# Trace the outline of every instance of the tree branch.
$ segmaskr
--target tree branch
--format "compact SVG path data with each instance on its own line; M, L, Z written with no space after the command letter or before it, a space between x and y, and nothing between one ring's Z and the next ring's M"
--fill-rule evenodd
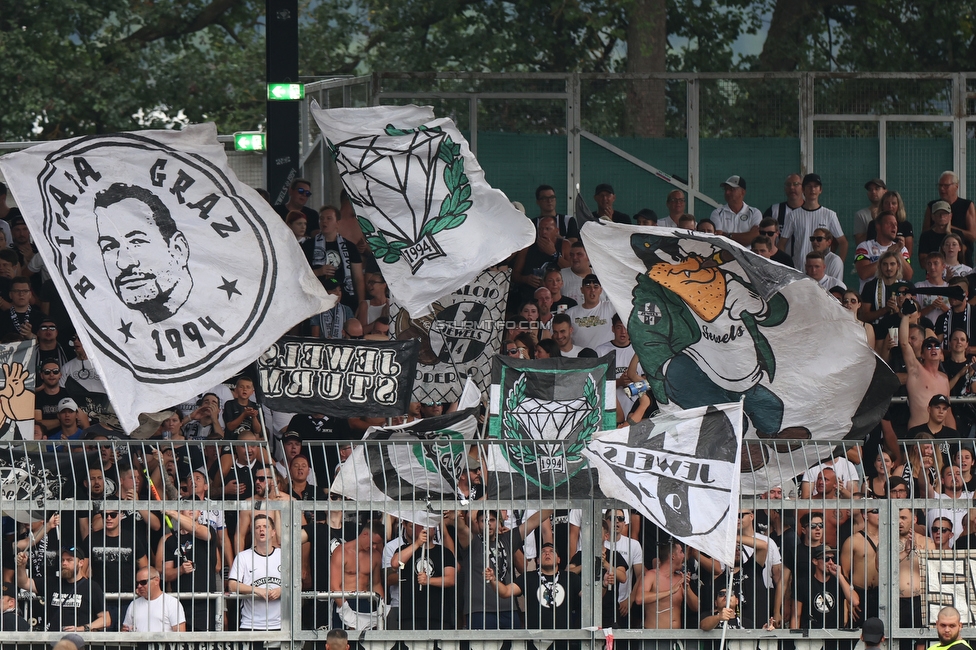
M214 0L187 22L179 16L169 16L152 25L144 26L123 40L123 42L132 42L143 44L163 38L181 36L202 30L211 25L218 24L219 19L230 9L242 2L242 0Z

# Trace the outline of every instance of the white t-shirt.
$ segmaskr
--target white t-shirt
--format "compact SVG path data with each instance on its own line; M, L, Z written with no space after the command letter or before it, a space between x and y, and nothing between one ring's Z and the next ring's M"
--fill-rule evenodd
M765 540L768 545L766 560L762 574L766 588L773 588L774 584L772 574L772 567L782 564L782 557L777 544L767 536L758 532L753 534L757 540ZM744 559L750 558L754 554L755 549L746 545L742 545L741 549Z
M854 234L866 234L870 223L873 219L870 206L857 211L854 216Z
M861 260L866 260L873 263L877 262L883 254L887 251L891 244L885 245L881 244L876 240L866 240L857 246L854 259L855 263ZM906 260L910 260L910 252L903 246L900 255ZM861 280L859 290L863 290L864 285L873 278L866 280Z
M141 597L135 599L128 607L122 624L135 632L170 632L186 621L184 609L181 603L173 596L164 593L151 601Z
M574 345L569 351L564 351L560 350L561 357L573 358L577 358L579 354L583 349L583 347L578 345Z
M846 290L846 285L840 280L834 277L825 274L818 283L824 290L828 291L834 287L839 286Z
M592 308L585 308L582 304L571 308L565 313L573 320L573 332L572 336L574 344L593 349L597 348L613 339L612 318L616 311L612 304L602 301Z
M744 203L739 212L733 212L727 204L715 209L711 214L710 219L715 226L716 230L727 234L749 232L753 227L757 227L762 220L762 214L758 209Z
M939 296L933 295L920 294L915 297L923 311L932 305ZM943 280L938 284L934 284L926 280L914 283L915 288L944 288L948 286L948 283ZM948 301L943 297L944 302L948 303Z
M830 463L826 462L813 466L804 473L801 479L801 483L807 482L815 485L818 476L824 468L830 468L834 470L838 485L844 484L845 485L851 482L857 482L859 479L857 468L855 465L845 458L836 458ZM814 495L813 489L810 496Z
M406 543L401 534L384 546L381 558L381 567L384 569L392 568L392 556ZM390 607L399 607L399 582L386 587L387 600Z
M941 518L947 518L951 520L953 529L952 536L952 545L964 533L963 518L969 513L969 509L973 504L973 493L963 490L961 498L955 499L945 494L940 493L934 497L946 503L944 507L928 509L926 519L926 530L930 531L935 520Z
M844 278L844 273L843 262L838 255L828 250L825 255L825 259L826 275L836 278Z
M815 210L809 210L801 206L787 214L785 222L781 232L781 238L788 239L792 238L794 263L798 269L804 268L806 254L813 250L809 239L817 228L825 229L832 233L834 240L844 237L844 233L839 222L837 215L834 211L822 206Z
M604 547L608 549L614 549L621 555L628 566L627 573L627 578L625 582L620 584L618 595L618 602L622 602L629 597L634 585L635 573L635 565L643 565L643 552L640 543L629 537L621 536L612 547L610 540L604 541ZM643 566L640 568L643 572Z
M563 285L561 292L562 296L570 298L576 301L579 305L583 305L584 299L582 292L582 280L586 274L582 277L576 275L571 268L565 268L561 270ZM601 302L609 302L609 295L604 291L601 297ZM588 271L587 274L591 273L593 271Z
M630 345L622 347L617 347L612 341L599 346L596 350L597 354L601 357L612 352L615 354L615 371L614 376L618 379L624 375L628 369L629 365L635 354L634 348ZM616 389L617 399L625 416L629 413L633 405L636 400L628 396L623 387Z
M276 548L267 556L260 555L252 548L243 551L236 556L230 570L229 579L256 587L269 588L282 588L281 575L282 554L280 548ZM281 599L267 600L257 597L246 596L240 599L241 609L240 630L279 630L281 626Z

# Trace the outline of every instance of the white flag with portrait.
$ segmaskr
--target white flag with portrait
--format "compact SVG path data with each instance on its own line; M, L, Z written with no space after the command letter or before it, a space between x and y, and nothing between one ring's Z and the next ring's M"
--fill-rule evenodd
M414 319L429 313L431 303L471 282L484 269L494 265L535 242L535 228L501 191L492 188L463 136L450 118L435 119L432 107L404 106L322 109L313 101L311 111L333 154L344 186L357 210L359 224L392 292Z
M212 124L189 126L182 131L151 131L105 135L46 143L0 158L0 168L29 226L36 247L59 292L126 431L138 427L138 413L159 411L219 384L258 357L296 323L330 308L335 303L312 273L292 233L262 197L235 178Z

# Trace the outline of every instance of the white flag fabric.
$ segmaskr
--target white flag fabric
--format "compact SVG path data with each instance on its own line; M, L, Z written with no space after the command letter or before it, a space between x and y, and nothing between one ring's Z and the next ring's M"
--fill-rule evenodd
M138 427L138 413L161 411L227 379L259 356L297 322L328 309L335 303L312 273L292 233L263 198L238 180L230 169L213 124L202 124L175 131L149 131L98 136L46 143L0 158L0 168L29 226L36 247L59 292L89 356L95 364L125 431Z
M600 487L606 497L618 499L635 508L669 534L687 544L729 565L734 564L740 484L739 473L742 433L742 402L704 407L657 415L634 426L597 432L582 453L598 470Z
M665 412L744 400L743 409L748 420L744 431L743 492L756 495L793 479L797 468L807 468L818 461L818 445L796 445L797 440L862 439L878 424L898 383L896 377L867 344L864 330L841 304L805 275L750 252L724 237L677 229L630 226L600 222L584 224L581 232L593 269L625 325L655 399Z
M350 200L357 208L359 224L391 290L414 319L428 313L432 302L472 281L483 269L499 263L535 241L535 230L530 220L515 208L503 193L486 184L484 172L451 119L435 119L432 107L404 106L322 109L313 101L311 111L331 150Z

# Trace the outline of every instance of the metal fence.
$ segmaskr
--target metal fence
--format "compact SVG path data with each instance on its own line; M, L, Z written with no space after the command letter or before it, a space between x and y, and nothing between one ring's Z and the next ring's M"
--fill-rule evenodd
M743 627L724 631L729 640L851 641L857 634L853 611L882 617L893 640L903 642L934 637L933 617L943 605L956 605L968 626L975 623L976 576L970 543L976 544L976 526L972 525L973 441L922 440L903 443L899 458L870 462L868 451L852 443L822 444L817 454L832 464L796 470L797 479L766 495L730 504L729 517L739 516L738 555L732 571L689 549L675 553L653 522L602 496L594 473L585 471L557 492L528 494L498 490L506 468L490 465L486 447L503 443L471 440L450 477L468 476L456 499L405 491L388 465L393 457L425 458L427 443L307 442L290 485L264 447L248 443L75 443L59 450L46 443L11 443L0 451L5 544L18 544L23 555L0 552L0 569L21 584L19 605L37 631L4 633L5 640L24 644L55 641L62 633L43 629L65 590L56 571L80 571L103 583L114 631L80 632L89 642L108 645L269 643L293 646L321 644L338 619L376 629L349 629L349 637L371 648L423 645L493 647L504 641L533 642L537 648L599 647L610 627L618 645L663 638L689 647L717 641L723 632L710 615L730 586ZM130 601L160 588L181 603L190 624L186 632L119 631ZM497 578L519 585L523 597L514 608L525 624L509 630L480 629L477 603L491 603ZM355 445L371 445L357 466L342 466L345 482L372 483L370 498L355 500L328 493L332 461ZM821 586L833 563L859 591L857 606L824 602L854 597ZM838 616L836 624L812 630L800 603ZM356 617L357 603L370 612L381 599L400 615ZM280 624L265 630L259 612L280 601ZM311 466L320 488L302 487L302 461ZM281 574L263 582L256 579L268 557ZM635 595L628 619L620 615L625 583ZM545 623L547 611L566 605L567 618ZM552 540L560 562L553 566L544 544ZM520 529L525 541L512 541L505 529ZM824 541L831 549L822 561L814 551ZM780 564L763 534L778 541ZM160 586L152 587L153 576L144 563L161 573ZM215 466L206 480L191 471ZM421 587L420 566L433 579ZM253 631L240 630L250 611ZM560 574L568 590L551 587ZM100 478L115 495L100 494ZM440 582L454 566L453 584ZM269 595L251 586L281 590ZM759 629L772 618L777 627ZM675 629L647 629L665 623ZM508 475L509 488L521 483Z

